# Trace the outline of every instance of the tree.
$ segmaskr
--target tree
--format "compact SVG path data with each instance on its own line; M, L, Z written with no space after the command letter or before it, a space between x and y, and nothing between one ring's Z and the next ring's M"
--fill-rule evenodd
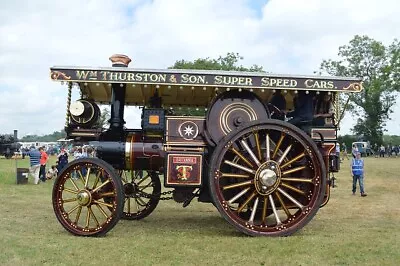
M224 57L221 56L217 59L205 58L200 58L193 61L179 60L175 62L173 66L169 67L169 69L186 69L209 70L239 71L256 72L265 72L262 66L254 65L248 68L238 64L240 60L244 58L237 53L230 52ZM175 110L175 115L193 115L204 116L206 111L202 107L201 109L187 108L182 108L179 110Z
M108 121L111 117L110 110L108 108L104 107L103 107L101 111L101 114L98 120L95 125L95 127L104 128L108 127L109 126L109 122Z
M241 65L237 65L240 60L243 60L243 57L238 54L240 53L234 53L232 52L227 54L225 57L220 56L218 59L204 58L200 58L193 61L179 60L175 62L175 64L169 69L187 69L210 70L215 70L236 71L264 72L264 71L262 66L254 65L249 68L245 67Z
M381 145L384 127L392 112L392 108L396 101L396 95L400 90L400 42L396 39L388 46L367 36L356 36L346 45L339 47L338 56L341 58L337 61L331 60L324 60L320 66L321 73L325 72L331 75L348 77L352 76L362 78L364 90L360 93L356 93L344 96L349 98L349 111L358 117L357 122L352 131L357 135L362 135L372 143L377 143ZM341 98L342 106L345 99Z
M63 129L59 131L54 131L53 133L41 136L35 135L27 135L21 138L20 141L25 142L31 142L35 141L44 142L54 142L58 140L58 139L65 138L66 136L66 134L64 130Z

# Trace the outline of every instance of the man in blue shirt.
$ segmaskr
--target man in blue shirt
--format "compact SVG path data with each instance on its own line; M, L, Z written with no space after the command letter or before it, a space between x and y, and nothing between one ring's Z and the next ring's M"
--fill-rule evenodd
M353 177L353 184L352 191L354 196L356 191L357 179L359 183L361 195L363 197L367 196L367 195L364 190L364 162L362 158L361 160L361 153L357 150L355 158L352 159L351 164L351 174Z
M34 177L34 184L39 184L39 180L40 164L41 153L36 149L32 146L28 154L28 155L30 158L30 166L29 170L30 174Z

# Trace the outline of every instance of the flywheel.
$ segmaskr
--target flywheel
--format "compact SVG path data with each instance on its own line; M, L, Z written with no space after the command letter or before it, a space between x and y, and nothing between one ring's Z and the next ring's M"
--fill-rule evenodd
M208 109L206 121L206 136L209 144L214 146L225 136L237 128L242 126L249 122L268 118L270 117L266 107L256 94L245 90L242 91L238 90L231 90L223 93L216 97Z

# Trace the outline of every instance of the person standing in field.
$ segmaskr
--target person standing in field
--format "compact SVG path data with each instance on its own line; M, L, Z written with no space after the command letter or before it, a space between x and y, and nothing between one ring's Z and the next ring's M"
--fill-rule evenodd
M380 147L379 153L380 153L379 157L384 157L385 155L385 148L382 144Z
M68 163L68 154L63 147L57 157L57 168L58 172L62 172L61 171Z
M349 157L347 153L347 148L345 143L343 141L342 145L343 153L343 157L342 162L346 156L347 160L349 160Z
M364 177L365 173L364 166L364 161L361 157L361 153L360 152L356 152L356 158L351 159L351 174L353 178L353 184L352 191L353 195L355 195L357 183L357 179L358 180L360 189L361 196L363 197L367 196L364 189Z
M48 160L48 154L45 152L43 147L41 147L40 146L39 151L41 155L40 160L40 171L39 175L42 182L45 182L46 180L46 164Z
M34 178L34 184L39 184L40 163L40 161L41 155L39 151L32 146L29 151L28 155L30 158L30 165L29 172Z

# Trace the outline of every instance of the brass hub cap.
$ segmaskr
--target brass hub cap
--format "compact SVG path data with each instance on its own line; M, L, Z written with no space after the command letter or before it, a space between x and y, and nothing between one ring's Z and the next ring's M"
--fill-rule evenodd
M255 182L254 182L257 192L262 195L268 195L275 191L278 186L279 186L281 173L278 164L274 161L268 161L266 162L260 166L256 173L255 178Z
M78 192L76 197L79 205L84 206L86 206L90 204L91 200L91 193L89 191L85 190L82 190Z

